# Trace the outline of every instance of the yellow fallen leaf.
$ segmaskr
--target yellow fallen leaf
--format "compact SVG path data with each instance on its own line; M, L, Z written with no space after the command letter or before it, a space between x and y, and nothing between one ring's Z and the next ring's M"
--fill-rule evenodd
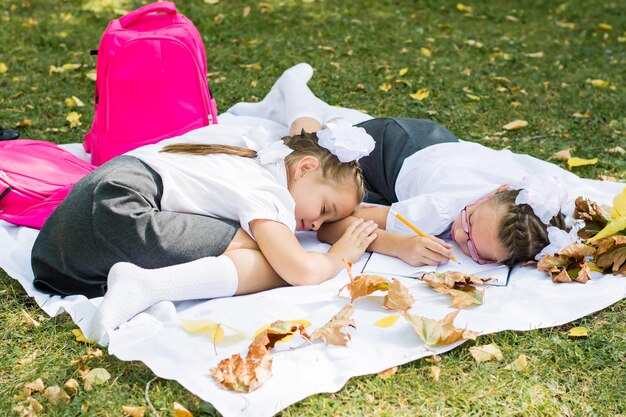
M80 119L83 116L75 111L71 111L66 117L66 119L69 123L71 128L74 128L80 125L81 125L80 120Z
M506 366L503 368L507 370L519 371L524 372L528 370L528 358L525 354L520 354L518 358Z
M479 96L471 94L466 94L466 97L473 101L479 101L482 99Z
M567 334L569 338L584 338L588 337L588 329L584 327L580 326L576 326L569 330Z
M376 321L375 324L376 326L385 328L388 327L393 326L391 325L395 324L399 317L398 315L389 315Z
M528 122L524 120L515 120L503 126L503 129L510 131L515 130L517 130L527 126Z
M210 5L214 5L219 3L219 0L204 0L205 3Z
M569 169L576 167L588 165L593 165L597 163L598 162L598 158L587 159L576 157L572 157L567 160L567 164Z
M403 76L408 72L408 68L403 68L399 70L399 76Z
M543 50L538 52L532 53L525 53L524 55L531 58L543 58L544 56Z
M132 417L144 417L146 409L145 407L141 406L142 407L126 406L121 406L121 408L125 416Z
M97 73L95 69L93 70L91 70L86 73L85 76L89 79L93 81L96 81L97 77Z
M70 378L69 380L64 383L63 387L74 393L75 393L78 391L79 385L78 381L73 378Z
M251 10L251 7L249 6L245 6L242 11L242 15L244 18L248 16Z
M572 158L571 153L571 149L569 148L556 152L551 158L562 161L568 160Z
M411 94L409 94L411 98L422 101L428 97L429 97L429 90L425 89L418 89L415 93Z
M193 414L189 411L183 406L177 402L174 402L173 406L174 410L174 416L177 417L193 417Z
M245 69L248 70L260 70L261 68L261 64L259 63L255 63L251 64L243 64L239 65L240 67Z
M500 76L492 76L491 79L499 82L505 84L511 84L511 82L508 78Z
M613 235L625 229L626 229L626 186L624 190L613 199L613 206L611 210L611 219L607 225L597 234L588 240L590 242Z
M20 128L27 127L32 125L32 120L30 119L23 119L23 120L17 123L16 122L16 127Z
M393 86L389 83L385 82L379 86L379 89L384 92L385 92L389 91L392 87Z
M456 5L456 9L459 11L468 13L472 13L473 12L473 8L474 7L465 5L462 3L457 3Z
M87 372L84 378L85 383L89 383L91 385L97 385L102 384L109 380L111 376L107 370L103 368L95 368Z
M387 369L377 373L378 376L382 379L387 379L394 375L397 372L398 368L399 367L395 366L394 367Z
M575 30L577 27L575 23L573 23L565 21L558 21L556 22L557 26L573 30Z
M74 336L75 336L76 341L89 344L94 344L95 342L96 341L89 340L85 337L80 329L74 329L71 331Z
M613 26L609 24L605 23L600 23L599 25L598 23L598 28L602 30L608 31L613 30Z
M67 63L69 64L63 64L62 67L63 69L68 70L73 70L77 69L81 67L81 64L71 64Z
M22 366L30 363L34 361L39 354L40 353L36 350L22 358L17 361L17 364Z
M41 324L38 321L31 317L29 313L26 310L22 309L22 321L28 326L33 327L37 327Z
M218 345L224 338L224 330L221 324L215 322L210 320L184 320L180 323L182 328L189 333L206 335L212 340L215 345Z
M0 63L0 74L2 74L8 72L8 67L5 63L1 62Z
M518 101L514 101L509 104L513 107L519 107L521 104L522 103Z
M288 320L284 321L285 327L298 326L302 325L305 328L310 326L311 322L307 320ZM273 324L269 324L262 327L255 331L253 335L253 339L255 338L265 330L270 328ZM276 342L279 343L286 342L295 336L295 332L287 336Z
M483 362L494 360L498 360L498 361L503 359L502 353L499 346L495 342L487 345L475 346L468 348L471 354L478 363Z
M593 79L588 82L591 84L591 85L597 88L605 88L609 86L609 82L605 80L599 79Z
M438 381L439 381L441 369L437 366L434 366L434 365L430 367L430 375L433 380Z
M82 107L85 105L84 104L79 98L75 96L71 96L71 97L65 99L65 104L69 107Z
M432 56L432 52L427 48L423 47L420 50L421 55L422 55L426 57L430 57Z

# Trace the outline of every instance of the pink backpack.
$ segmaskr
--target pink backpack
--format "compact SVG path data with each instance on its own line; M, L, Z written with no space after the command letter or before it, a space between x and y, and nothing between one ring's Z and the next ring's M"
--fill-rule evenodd
M118 19L111 21L101 39L97 54L97 78L95 90L95 114L90 132L85 136L84 149L91 154L92 164L99 165L114 157L146 144L150 144L217 122L217 108L207 83L206 55L201 36L191 21L177 11L173 2L156 2L140 8Z
M0 219L19 225L40 229L50 214L63 200L76 182L95 169L95 167L53 143L44 141L32 140L11 140L9 141L0 141Z

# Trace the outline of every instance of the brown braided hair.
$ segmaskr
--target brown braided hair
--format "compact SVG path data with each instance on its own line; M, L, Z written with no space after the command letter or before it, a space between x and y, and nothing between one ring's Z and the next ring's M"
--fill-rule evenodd
M547 232L547 226L535 214L531 206L527 204L514 204L520 190L509 190L496 193L490 200L501 214L498 235L499 240L507 250L509 255L506 259L498 260L502 264L511 266L519 262L533 261L535 257L549 242ZM565 229L565 216L560 213L551 219L550 225Z
M355 161L343 163L327 149L322 147L318 143L318 139L315 133L308 133L303 130L299 135L287 136L282 138L286 146L294 151L284 158L287 171L288 183L291 182L291 177L295 166L304 156L313 156L319 160L320 173L323 179L337 186L353 184L357 187L357 203L363 201L365 194L365 188L363 176L361 169ZM167 145L160 150L165 153L176 153L194 155L224 154L250 158L257 157L257 152L251 149L229 145L211 144L181 143Z

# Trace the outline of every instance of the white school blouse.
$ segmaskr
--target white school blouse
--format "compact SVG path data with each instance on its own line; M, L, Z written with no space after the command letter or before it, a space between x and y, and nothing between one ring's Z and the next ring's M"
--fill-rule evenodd
M224 144L245 147L244 136L250 136L248 130L233 126L218 124L194 130L184 135L162 141L156 144L143 146L126 154L138 158L154 169L161 176L163 183L161 210L198 214L239 221L241 227L253 237L249 224L254 219L268 219L283 223L294 232L296 227L295 214L295 203L287 188L286 170L283 157L273 163L261 164L258 158L253 159L223 154L205 155L188 155L158 152L166 145L181 143Z
M426 233L436 235L446 232L462 209L503 184L509 184L530 175L553 176L562 184L579 189L586 187L579 177L555 165L527 155L517 154L507 150L495 150L476 143L462 141L434 145L419 151L405 159L397 178L395 191L399 201L392 204L392 209L406 218ZM387 217L387 230L397 231L405 233L414 233L390 213ZM568 208L578 195L568 195Z

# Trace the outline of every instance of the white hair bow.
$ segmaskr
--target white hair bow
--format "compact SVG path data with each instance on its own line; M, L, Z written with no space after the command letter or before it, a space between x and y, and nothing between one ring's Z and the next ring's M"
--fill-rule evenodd
M284 144L283 140L273 140L272 136L268 130L260 126L248 130L247 134L243 137L245 144L248 148L255 150L257 153L257 158L260 163L264 165L271 164L282 160L293 151L291 148Z
M510 189L519 189L520 191L515 201L515 204L526 204L530 205L534 213L544 224L548 225L551 219L559 213L562 206L566 203L568 196L567 192L563 186L559 183L555 177L548 177L526 176L516 183L510 185Z
M356 161L362 157L368 155L375 148L375 143L372 137L363 128L354 126L348 121L344 119L336 119L326 123L325 128L317 132L318 144L327 149L343 163Z

